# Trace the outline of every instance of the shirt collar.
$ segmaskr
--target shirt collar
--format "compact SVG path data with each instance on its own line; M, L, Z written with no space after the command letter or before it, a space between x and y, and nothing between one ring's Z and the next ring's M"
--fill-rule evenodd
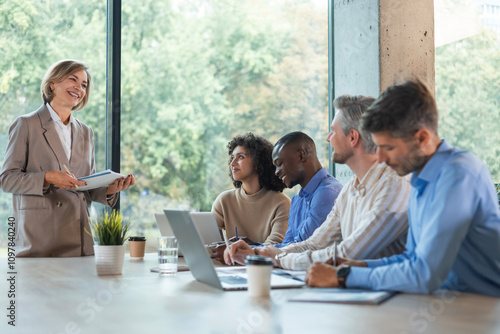
M411 178L411 185L414 187L419 187L428 183L435 179L440 172L440 168L444 163L447 159L449 153L453 148L446 139L442 139L442 141L435 153L431 157L420 172L413 172Z
M354 184L352 188L352 191L362 196L366 195L366 189L369 189L373 187L387 168L391 168L384 163L379 163L375 161L370 168L366 173L362 179L362 180L358 182L358 178L355 176Z
M70 115L69 121L67 125L64 124L57 113L56 113L50 105L49 103L46 103L46 106L50 113L52 118L55 122L60 122L63 126L67 126L71 124L71 122L72 124L74 119L72 115Z
M325 178L328 174L328 173L327 169L323 167L314 175L304 188L303 188L299 191L299 195L303 198L306 194L307 195L313 194L320 184L323 178Z

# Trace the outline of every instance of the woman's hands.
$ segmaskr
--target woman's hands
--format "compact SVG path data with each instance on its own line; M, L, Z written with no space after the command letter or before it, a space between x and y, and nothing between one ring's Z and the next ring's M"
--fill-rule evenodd
M74 176L63 171L50 171L45 173L44 186L51 184L59 188L64 189L76 189L86 185L86 181L80 181L74 177ZM114 183L110 184L107 188L106 195L111 195L121 191L125 190L129 187L135 184L135 180L134 175L130 174L126 176L128 177L116 179Z
M73 176L63 171L50 171L45 173L44 182L44 186L51 184L59 188L64 189L77 189L77 187L81 187L86 185L86 181L80 181Z
M116 179L114 183L110 184L107 188L106 195L111 195L121 191L125 190L129 187L135 184L135 179L133 175L128 173L127 177L123 178Z

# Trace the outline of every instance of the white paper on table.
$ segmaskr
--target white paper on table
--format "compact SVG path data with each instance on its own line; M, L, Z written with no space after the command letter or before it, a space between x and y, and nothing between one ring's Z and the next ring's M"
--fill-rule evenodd
M80 187L74 190L79 191L84 191L106 186L113 183L116 179L127 176L122 174L114 172L109 169L89 176L78 178L78 180L84 181L88 184L86 186Z

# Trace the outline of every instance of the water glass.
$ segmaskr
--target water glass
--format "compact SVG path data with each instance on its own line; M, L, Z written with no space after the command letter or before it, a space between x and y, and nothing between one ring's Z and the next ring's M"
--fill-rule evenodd
M177 239L173 236L159 236L158 239L158 252L159 272L160 276L171 276L176 275L177 271L178 263L178 246Z

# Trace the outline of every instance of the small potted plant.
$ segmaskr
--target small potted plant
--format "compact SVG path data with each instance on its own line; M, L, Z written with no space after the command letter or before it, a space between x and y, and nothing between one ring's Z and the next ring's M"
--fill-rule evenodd
M98 276L111 275L120 275L122 272L125 250L124 241L125 243L130 227L130 222L124 223L122 213L117 210L112 210L111 214L106 212L95 220L89 219L89 223L93 234L95 259Z

